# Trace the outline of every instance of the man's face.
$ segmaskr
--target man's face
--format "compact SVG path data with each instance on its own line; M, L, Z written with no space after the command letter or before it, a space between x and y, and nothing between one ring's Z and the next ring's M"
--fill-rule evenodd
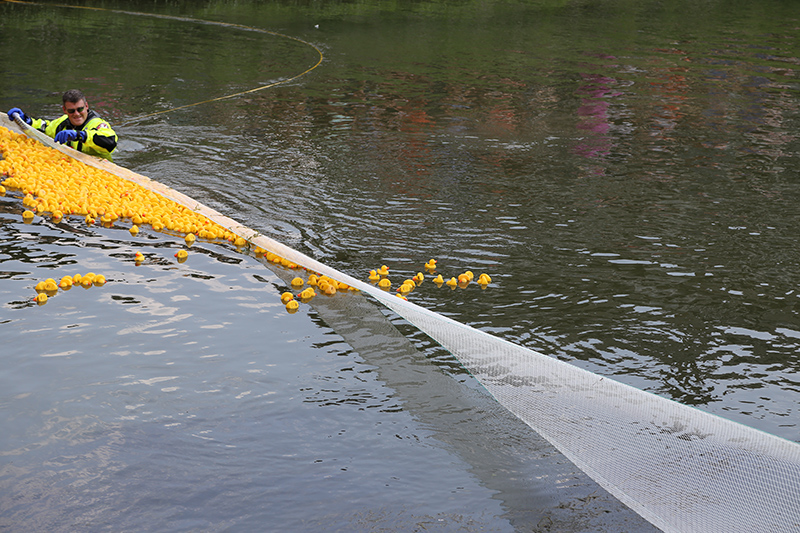
M63 111L68 115L68 119L74 127L80 127L86 121L88 113L88 106L85 100L82 99L78 102L65 102L62 107Z

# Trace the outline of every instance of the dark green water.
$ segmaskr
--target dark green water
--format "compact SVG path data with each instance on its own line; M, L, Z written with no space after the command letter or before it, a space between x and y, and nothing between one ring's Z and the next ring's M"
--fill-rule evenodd
M0 3L0 108L20 107L33 116L57 116L62 90L79 86L124 139L114 161L169 186L357 278L385 263L399 282L434 257L447 277L468 269L491 274L493 286L452 291L425 284L409 299L463 322L601 374L797 442L800 383L798 205L799 8L792 2L188 2L87 2L98 10ZM443 352L401 324L402 338L378 320L368 334L345 334L354 326L328 308L286 315L277 298L286 281L256 261L210 244L180 267L169 260L180 243L161 236L130 238L126 231L85 231L82 223L22 225L20 201L5 197L0 205L0 334L7 345L0 398L6 436L1 437L0 524L15 531L53 525L59 516L89 529L248 530L271 521L275 530L412 530L424 523L431 530L639 531L646 527L495 407ZM27 302L36 280L75 271L106 270L117 283L60 297L38 309ZM149 114L266 85L298 74L316 64L318 53L303 42L245 29L109 11L115 9L244 25L302 39L318 47L326 58L318 68L287 85L145 118ZM128 258L139 248L162 260L135 268Z

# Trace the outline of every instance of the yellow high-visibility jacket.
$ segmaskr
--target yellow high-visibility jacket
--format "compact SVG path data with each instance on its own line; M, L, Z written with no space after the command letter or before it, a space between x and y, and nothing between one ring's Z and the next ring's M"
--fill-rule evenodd
M43 119L33 119L32 127L44 133L53 139L58 132L67 129L72 129L86 132L88 139L84 142L77 141L67 143L70 147L87 154L112 161L112 154L117 147L118 137L108 123L96 114L93 110L89 110L86 121L81 127L75 128L71 123L66 114L54 120L50 121Z

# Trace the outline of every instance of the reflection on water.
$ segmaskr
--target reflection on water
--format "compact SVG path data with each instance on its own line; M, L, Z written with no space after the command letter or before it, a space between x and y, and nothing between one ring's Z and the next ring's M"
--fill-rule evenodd
M240 23L298 36L322 47L327 60L310 75L286 87L180 111L119 128L124 146L116 160L362 280L378 265L389 264L396 282L415 274L433 256L446 277L467 270L490 272L494 282L487 290L420 287L409 299L494 334L628 383L799 442L796 397L800 389L800 322L797 315L797 84L796 12L780 3L764 0L737 7L721 2L629 5L577 2L384 5L380 3L314 5L208 2L200 5L136 3L138 9ZM179 268L162 254L162 240L145 241L155 261L135 269L128 260L129 235L97 237L77 224L46 230L35 224L19 230L13 201L5 199L2 226L3 334L14 347L3 401L14 436L3 439L4 457L39 453L47 461L85 460L108 475L105 497L137 493L147 508L145 484L158 468L176 461L175 486L195 485L218 497L216 510L232 503L201 481L186 456L208 454L209 470L232 495L281 485L301 488L311 517L285 523L310 529L322 515L356 523L411 523L422 514L461 527L507 527L491 517L521 513L517 496L542 497L533 487L487 482L494 468L532 480L526 444L505 464L475 432L464 439L479 443L474 454L456 442L465 421L444 419L449 407L476 409L456 365L414 332L405 332L434 366L406 383L386 359L396 339L379 337L386 350L353 347L364 335L349 338L320 312L285 317L278 300L260 294L286 285L261 265L244 261L221 273L233 253L208 251ZM101 113L117 124L159 110L251 88L307 69L313 52L269 36L98 12L68 15L68 10L3 4L0 25L27 30L0 32L2 63L14 66L0 82L0 104L54 116L61 85L82 86ZM118 269L127 264L107 287L67 293L38 309L28 299L27 285L43 272L98 265ZM426 494L442 491L470 501L476 523L464 524L430 506L411 514L420 479L392 479L396 469L437 472ZM65 70L60 57L98 27L121 47ZM43 488L34 459L27 464L3 462L11 480L27 478L31 506ZM224 475L240 458L225 452L259 441L275 443L276 451L248 449L240 471L252 484ZM374 497L343 519L338 509L318 503L340 490L349 498ZM457 389L429 407L424 383L443 377ZM119 465L107 450L141 450L142 464ZM176 527L224 527L169 514L165 503L162 514ZM277 336L267 349L254 347L253 330ZM270 488L269 496L296 511L297 499ZM60 46L40 39L38 27L57 28ZM333 489L326 481L340 477L360 472L355 483ZM66 475L52 508L73 498ZM27 358L30 337L41 343L36 363ZM521 429L506 425L501 434L521 440ZM276 465L274 475L252 470L254 464ZM59 308L57 326L40 317ZM399 461L380 466L385 456L399 453ZM179 453L155 452L162 445L175 446ZM255 427L234 423L237 418L255 419ZM543 515L522 513L528 526ZM200 497L183 509L210 505ZM182 428L176 444L167 428ZM114 475L131 482L114 489ZM141 525L126 514L118 524ZM396 496L406 507L385 503Z

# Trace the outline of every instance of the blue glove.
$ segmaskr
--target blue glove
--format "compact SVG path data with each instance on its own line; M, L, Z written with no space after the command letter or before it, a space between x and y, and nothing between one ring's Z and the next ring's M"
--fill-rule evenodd
M85 142L87 138L86 132L66 129L57 133L54 139L57 143L64 144L69 142L76 141Z
M26 124L31 125L33 120L25 114L20 108L15 107L9 110L7 114L8 118L13 121L15 114L20 116L20 117Z

